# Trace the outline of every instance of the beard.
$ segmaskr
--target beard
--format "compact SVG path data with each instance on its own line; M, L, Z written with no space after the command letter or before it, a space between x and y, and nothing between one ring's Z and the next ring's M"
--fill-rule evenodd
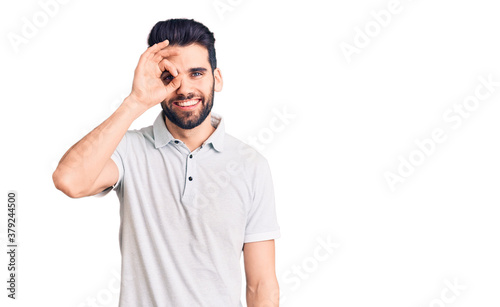
M168 100L168 103L164 100L161 104L163 111L164 115L174 124L179 127L183 129L192 129L200 125L207 117L210 113L213 106L214 92L214 87L212 86L209 96L206 99L204 95L195 95L191 92L188 96L180 95ZM174 101L185 100L191 99L195 97L200 98L201 110L198 106L195 110L184 111L179 109L175 111Z

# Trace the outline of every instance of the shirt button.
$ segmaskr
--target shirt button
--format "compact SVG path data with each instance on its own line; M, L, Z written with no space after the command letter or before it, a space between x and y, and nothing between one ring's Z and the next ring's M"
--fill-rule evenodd
M194 155L190 154L189 158L193 158L193 156Z
M177 144L180 142L177 140L173 141Z
M192 182L193 178L191 176L188 178L190 182L191 180Z

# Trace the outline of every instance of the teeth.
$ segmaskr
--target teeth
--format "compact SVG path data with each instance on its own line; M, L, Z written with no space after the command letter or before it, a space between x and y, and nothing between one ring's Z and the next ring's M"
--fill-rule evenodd
M182 107L194 105L200 100L196 99L194 100L189 100L185 102L178 102L176 103L180 106L184 106Z

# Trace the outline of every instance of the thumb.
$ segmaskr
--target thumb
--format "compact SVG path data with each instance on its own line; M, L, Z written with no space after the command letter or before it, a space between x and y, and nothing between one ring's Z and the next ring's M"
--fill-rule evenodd
M181 80L179 78L175 77L175 78L171 80L167 86L167 91L170 93L174 92L176 90L180 87L181 83Z

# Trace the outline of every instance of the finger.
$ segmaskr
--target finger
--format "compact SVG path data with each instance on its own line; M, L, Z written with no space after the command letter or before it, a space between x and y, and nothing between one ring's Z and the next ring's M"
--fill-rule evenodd
M166 59L162 59L158 64L158 68L159 67L161 72L165 71L165 70L175 77L178 75L178 72L176 68L171 62Z
M163 48L155 53L155 57L157 55L161 55L162 57L166 57L179 55L179 50L175 48Z
M176 77L170 81L166 87L167 91L170 93L174 92L176 90L180 87L181 82L180 78L178 78Z
M153 56L152 61L158 64L163 58L167 58L173 56L179 55L179 51L178 50L164 49L159 51Z
M168 46L169 42L170 41L166 40L165 41L155 44L147 49L141 56L138 63L143 65L146 60L152 57L156 51L160 50Z
M145 53L147 55L154 55L157 51L162 49L168 46L169 45L169 41L168 40L164 40L164 41L157 43L147 49Z

